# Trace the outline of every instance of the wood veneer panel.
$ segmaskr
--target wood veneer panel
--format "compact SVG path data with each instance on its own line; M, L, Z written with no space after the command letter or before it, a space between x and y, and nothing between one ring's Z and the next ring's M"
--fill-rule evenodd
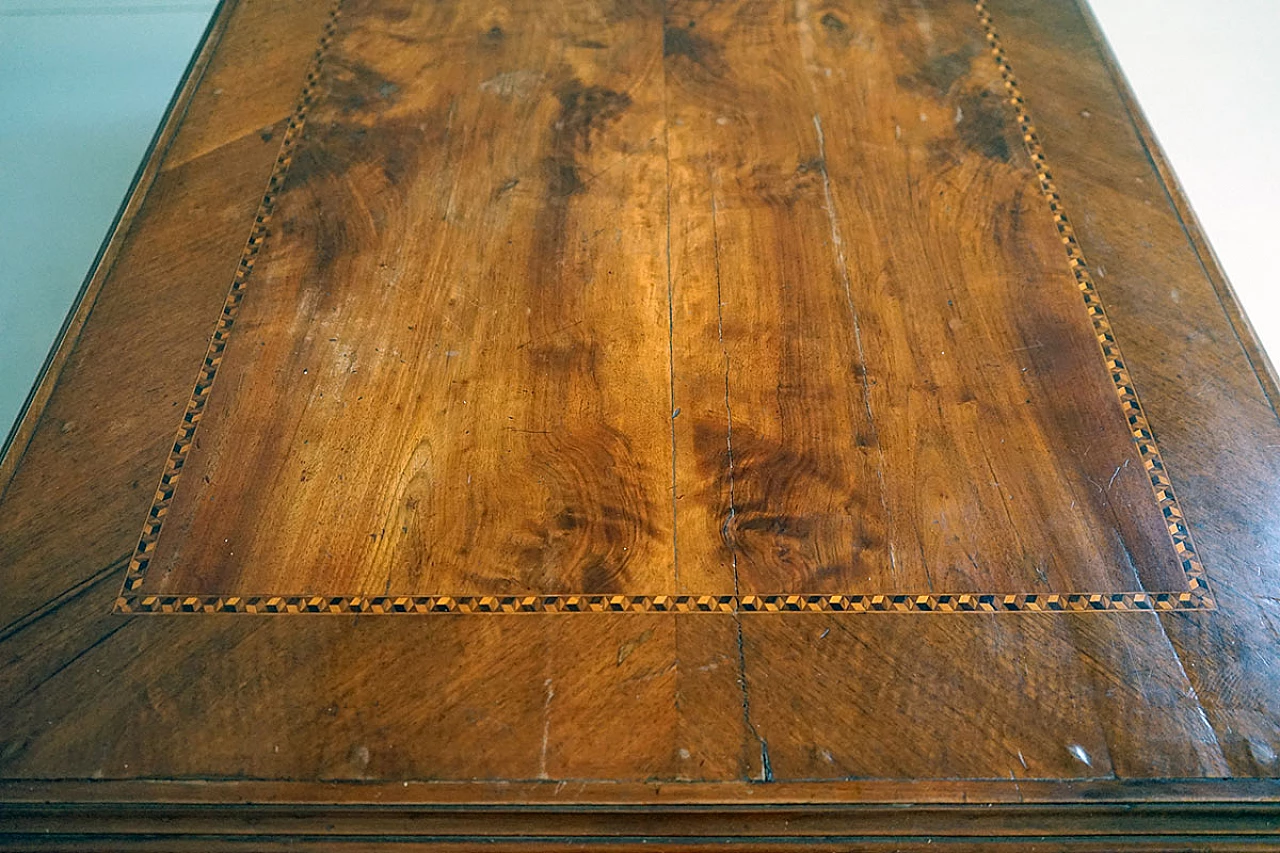
M1142 512L1150 488L1097 358L1098 351L1032 169L1016 138L1015 113L1000 105L1001 79L970 9L953 5L893 13L862 6L755 10L675 4L668 19L668 52L676 96L674 137L686 153L688 175L672 191L683 216L693 187L703 187L699 206L719 213L686 251L707 259L700 271L676 275L676 292L691 303L688 333L677 312L677 382L703 383L687 395L695 416L678 424L698 438L685 456L703 466L715 454L718 491L692 537L722 526L745 590L919 592L1112 590L1140 585L1159 590L1185 584L1158 514ZM772 73L735 92L730 69L761 61ZM718 338L728 376L717 389L712 351Z
M1157 447L986 7L880 11L863 7L739 12L672 6L663 14L614 14L615 46L583 48L572 8L548 36L537 22L478 11L407 15L393 5L350 7L327 23L145 527L118 607L131 613L181 609L292 610L330 601L340 610L456 609L608 607L608 594L643 609L738 608L741 595L786 607L786 595L832 609L923 609L1070 609L1210 606L1200 567ZM730 69L763 57L737 48L765 43L770 73L735 93ZM664 249L668 296L665 354L660 279ZM430 56L405 48L429 33ZM673 483L665 485L668 428Z

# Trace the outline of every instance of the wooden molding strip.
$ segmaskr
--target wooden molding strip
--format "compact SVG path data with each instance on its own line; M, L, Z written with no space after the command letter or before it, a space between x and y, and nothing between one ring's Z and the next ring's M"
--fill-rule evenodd
M835 845L837 849L901 849L905 846L968 843L985 850L990 845L1020 849L1070 849L1089 842L1099 849L1186 849L1209 842L1217 847L1274 844L1280 804L1248 802L1134 804L1120 803L917 805L868 805L562 806L282 805L242 804L208 805L112 803L85 804L6 804L0 807L0 842L7 850L40 843L61 849L83 845L154 845L169 848L185 840L212 847L313 843L359 845L365 850L413 845L456 848L483 840L486 850L500 844L542 850L580 849L584 846L679 845L679 849Z
M467 847L483 838L485 849L652 849L654 845L768 850L819 843L826 849L965 849L1003 848L1049 850L1186 849L1210 843L1217 849L1263 849L1274 843L1280 826L1280 780L939 781L700 783L517 782L509 783L165 781L0 781L0 847L7 849L220 849L249 846L256 850L319 843L357 845L362 849Z

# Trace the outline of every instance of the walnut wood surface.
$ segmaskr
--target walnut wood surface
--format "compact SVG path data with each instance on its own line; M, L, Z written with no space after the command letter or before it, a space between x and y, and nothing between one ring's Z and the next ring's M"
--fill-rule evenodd
M570 844L695 839L761 848L782 838L851 849L1038 838L1045 849L1263 844L1280 808L1280 595L1274 382L1180 195L1149 156L1154 146L1082 10L1069 2L585 0L510 4L352 0L336 5L248 0L224 7L147 170L151 181L99 268L59 371L44 380L0 505L0 834L13 847L186 843L256 827L265 846L332 829L351 842L435 844L473 834Z

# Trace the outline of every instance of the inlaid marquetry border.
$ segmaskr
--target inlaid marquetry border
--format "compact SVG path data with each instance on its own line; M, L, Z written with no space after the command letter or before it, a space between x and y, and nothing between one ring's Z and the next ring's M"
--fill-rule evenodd
M1142 461L1173 546L1187 581L1186 607L1211 609L1215 606L1203 565L1200 560L1153 433L1124 360L1115 334L1100 298L1089 267L1063 204L1034 124L985 0L976 0L974 7L1004 84L1010 105L1015 112L1025 146L1035 168L1042 191L1065 249L1069 266L1080 291L1137 451Z
M856 594L852 595L784 594L760 595L602 595L453 596L298 596L122 595L115 608L120 613L367 614L629 613L833 613L922 612L959 613L1129 611L1166 611L1213 606L1207 603L1195 603L1189 592L1123 593L1004 594Z
M272 214L313 101L328 49L335 37L343 0L335 0L326 22L222 310L114 609L119 614L227 613L252 614L606 613L702 613L1031 612L1168 611L1216 607L1184 516L1091 273L1066 212L1026 103L984 0L975 0L975 9L1049 209L1086 308L1107 369L1187 583L1187 590L1174 592L893 594L642 595L368 596L261 595L245 596L147 594L140 591L175 492Z

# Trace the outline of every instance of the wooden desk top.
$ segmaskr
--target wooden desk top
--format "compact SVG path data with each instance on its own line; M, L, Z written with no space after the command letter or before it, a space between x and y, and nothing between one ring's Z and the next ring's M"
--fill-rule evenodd
M1086 12L1069 1L595 0L237 2L219 12L57 355L0 468L0 842L14 847L207 849L249 832L261 848L338 838L370 848L491 836L512 847L810 843L849 850L1024 841L1038 849L1261 847L1280 824L1280 443L1275 378Z

